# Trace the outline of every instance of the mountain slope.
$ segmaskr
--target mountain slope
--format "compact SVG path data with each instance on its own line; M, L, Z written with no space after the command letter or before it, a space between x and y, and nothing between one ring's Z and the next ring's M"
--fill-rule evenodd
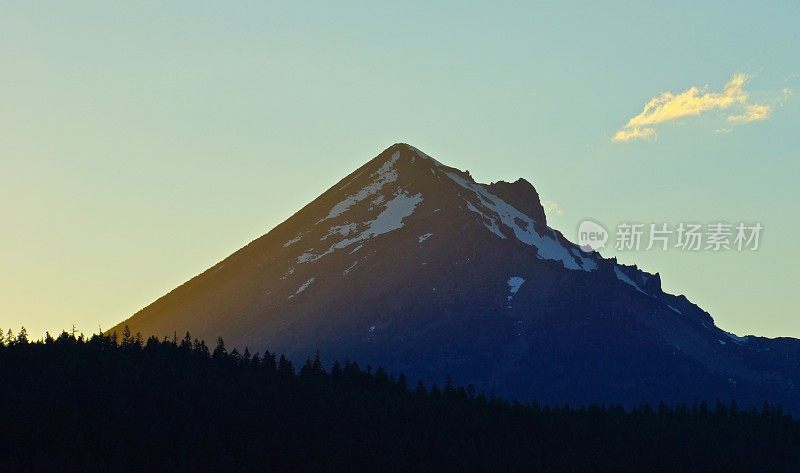
M281 352L300 360L318 349L328 358L353 359L439 383L449 373L457 383L466 383L507 396L551 402L626 402L691 400L695 398L734 397L749 404L771 399L797 410L800 343L793 339L740 338L718 329L708 314L683 297L662 293L658 276L585 252L548 227L535 187L521 179L513 183L477 184L469 174L444 165L409 145L395 144L355 171L279 226L139 312L115 328L118 333L125 323L135 332L163 336L190 331L193 336L210 340L222 335L228 345Z

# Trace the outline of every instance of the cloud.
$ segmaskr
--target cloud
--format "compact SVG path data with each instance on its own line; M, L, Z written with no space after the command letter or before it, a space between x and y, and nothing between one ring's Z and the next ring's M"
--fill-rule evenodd
M747 104L749 96L744 87L750 78L745 74L736 72L720 92L709 91L707 87L702 89L695 86L676 94L669 92L664 92L648 101L641 113L631 118L623 128L616 132L612 140L616 142L625 142L637 139L652 139L657 136L653 125L688 117L697 116L715 110L723 110L733 107L744 107L744 113L729 116L727 121L739 123L764 120L768 118L771 108L768 104Z
M782 90L782 95L778 103L779 106L782 107L787 103L792 96L793 95L793 91L791 88L787 87L783 89Z
M544 202L543 206L546 213L555 215L559 216L563 215L563 210L559 207L557 203L551 200L548 200Z
M735 74L725 87L722 93L708 92L701 94L699 87L693 87L679 94L675 95L669 92L664 92L659 96L652 99L646 104L642 113L630 119L626 128L656 124L684 117L697 115L718 108L725 109L738 102L740 103L746 101L748 95L741 89L748 79L744 74Z
M620 142L625 142L634 139L654 139L656 136L655 130L651 128L644 128L636 127L631 129L623 129L616 132L613 138L613 141Z
M727 121L737 123L757 121L762 121L767 119L772 108L768 105L760 104L754 104L752 105L748 105L745 109L745 113L737 115L731 115L727 117Z

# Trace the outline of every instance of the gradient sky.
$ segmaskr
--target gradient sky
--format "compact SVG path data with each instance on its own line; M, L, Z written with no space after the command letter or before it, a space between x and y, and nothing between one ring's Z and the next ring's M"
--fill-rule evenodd
M409 142L451 166L469 170L479 182L526 178L564 213L550 212L550 224L574 240L579 222L588 217L612 227L621 222L762 222L761 249L750 253L658 251L619 254L620 260L661 274L666 291L684 294L710 312L722 328L741 334L800 337L796 298L799 279L800 150L800 71L800 2L725 2L620 2L600 7L597 2L484 5L449 1L385 6L323 2L32 2L2 1L0 11L0 328L26 326L35 337L75 326L86 333L107 328L272 228L340 179L394 142ZM651 99L669 91L675 97L695 86L713 102L736 73L746 74L747 101L725 109L712 104L696 116L676 116L652 126L656 139L611 140ZM767 119L728 121L727 116L745 115L747 103L768 107Z

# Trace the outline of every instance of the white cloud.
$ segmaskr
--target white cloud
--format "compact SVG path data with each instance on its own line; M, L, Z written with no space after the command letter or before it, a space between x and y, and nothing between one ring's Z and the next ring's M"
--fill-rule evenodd
M761 121L766 120L769 116L771 109L770 105L758 104L755 104L746 106L744 114L731 115L726 118L729 122L740 123L744 122Z
M782 90L782 94L781 98L778 102L778 106L782 107L785 106L788 101L789 101L793 94L793 90L791 88L787 87L783 89Z
M551 200L548 200L544 202L543 206L546 213L554 215L559 216L563 215L563 211L557 203Z
M744 73L735 73L720 92L709 91L707 87L702 89L695 86L676 94L665 92L651 99L644 107L641 113L631 118L623 128L616 132L612 140L616 142L625 142L637 139L652 139L656 137L654 125L687 117L697 116L715 110L723 110L733 107L738 108L743 107L743 113L730 115L728 121L734 123L743 123L768 119L772 107L765 104L748 104L749 95L743 88L750 78Z
M656 138L656 134L654 128L645 128L635 127L631 129L623 129L616 132L613 138L613 141L622 142L628 141L634 139L652 139Z

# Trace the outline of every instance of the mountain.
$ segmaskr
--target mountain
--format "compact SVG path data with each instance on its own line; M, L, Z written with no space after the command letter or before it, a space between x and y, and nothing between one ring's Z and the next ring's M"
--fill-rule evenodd
M448 374L456 384L468 384L505 397L554 403L693 401L736 398L740 404L755 405L767 399L800 413L800 340L739 337L716 327L711 316L685 298L662 292L660 277L583 250L549 227L535 187L523 179L486 185L476 183L469 173L446 166L410 145L396 143L335 185L276 228L164 296L112 329L120 333L124 325L144 335L170 336L190 331L192 336L211 341L221 335L229 346L282 353L299 361L319 350L328 361L347 358L430 382L442 382Z

